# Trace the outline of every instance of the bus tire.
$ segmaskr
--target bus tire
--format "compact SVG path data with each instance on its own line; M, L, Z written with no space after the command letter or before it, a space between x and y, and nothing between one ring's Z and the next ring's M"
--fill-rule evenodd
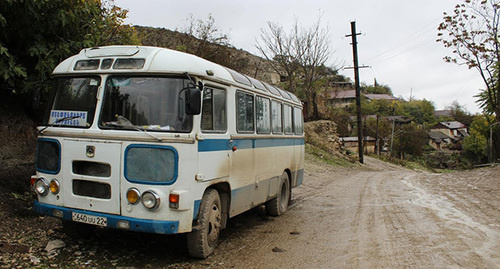
M212 254L218 243L218 240L221 229L222 217L222 210L220 197L218 192L214 189L207 189L203 196L200 206L198 219L200 228L187 234L187 244L189 253L192 257L201 258L205 258Z
M279 216L283 214L287 211L288 207L291 197L291 190L289 178L288 174L285 170L280 178L279 189L278 193L276 197L266 202L266 209L268 214L272 216Z

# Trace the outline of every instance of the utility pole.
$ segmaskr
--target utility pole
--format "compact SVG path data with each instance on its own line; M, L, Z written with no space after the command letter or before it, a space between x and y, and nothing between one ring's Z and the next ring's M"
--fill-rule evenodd
M496 125L500 124L500 122L498 122L490 124L489 129L490 133L489 144L490 151L489 149L489 164L494 163L493 156L493 133L492 128L495 124Z
M376 149L375 152L377 155L378 156L380 155L380 151L379 136L379 115L377 112L376 119L376 140L375 145Z
M355 82L356 102L357 121L358 131L357 130L358 137L358 148L359 162L364 164L363 155L363 134L362 129L361 110L360 93L359 70L358 61L357 44L357 40L356 36L361 34L356 32L356 22L352 20L351 25L351 35L346 35L346 37L352 36L352 40L353 53L354 69Z

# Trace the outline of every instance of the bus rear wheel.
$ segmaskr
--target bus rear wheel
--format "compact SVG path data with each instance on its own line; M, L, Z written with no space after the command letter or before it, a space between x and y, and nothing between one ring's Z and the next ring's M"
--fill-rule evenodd
M277 196L266 203L266 209L269 215L274 216L279 216L283 214L287 211L288 207L291 197L291 190L289 178L288 174L285 170L280 178L279 189Z
M187 236L187 243L189 254L194 257L199 258L205 258L212 254L217 245L219 236L221 230L222 216L221 203L219 193L214 189L208 189L203 196L199 211L198 222L199 220L199 229L190 232Z

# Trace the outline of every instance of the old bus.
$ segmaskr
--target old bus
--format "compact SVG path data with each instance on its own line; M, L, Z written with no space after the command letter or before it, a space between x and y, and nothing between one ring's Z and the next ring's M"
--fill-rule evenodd
M86 49L60 63L53 72L54 84L54 95L42 126L38 127L36 159L36 175L32 176L31 183L38 197L33 207L39 214L61 218L65 231L83 231L97 226L134 231L163 234L187 233L188 249L191 256L204 258L211 254L216 246L220 232L226 225L228 219L264 203L269 215L277 216L286 212L291 196L291 189L301 184L303 179L304 145L302 104L294 94L195 56L163 48L139 46L106 46Z

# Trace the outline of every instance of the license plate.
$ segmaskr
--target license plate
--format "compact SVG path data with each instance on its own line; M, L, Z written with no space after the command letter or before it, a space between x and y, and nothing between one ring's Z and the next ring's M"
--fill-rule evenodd
M107 219L106 217L102 217L85 214L77 213L73 212L72 215L72 220L78 222L94 225L106 227L107 225Z

